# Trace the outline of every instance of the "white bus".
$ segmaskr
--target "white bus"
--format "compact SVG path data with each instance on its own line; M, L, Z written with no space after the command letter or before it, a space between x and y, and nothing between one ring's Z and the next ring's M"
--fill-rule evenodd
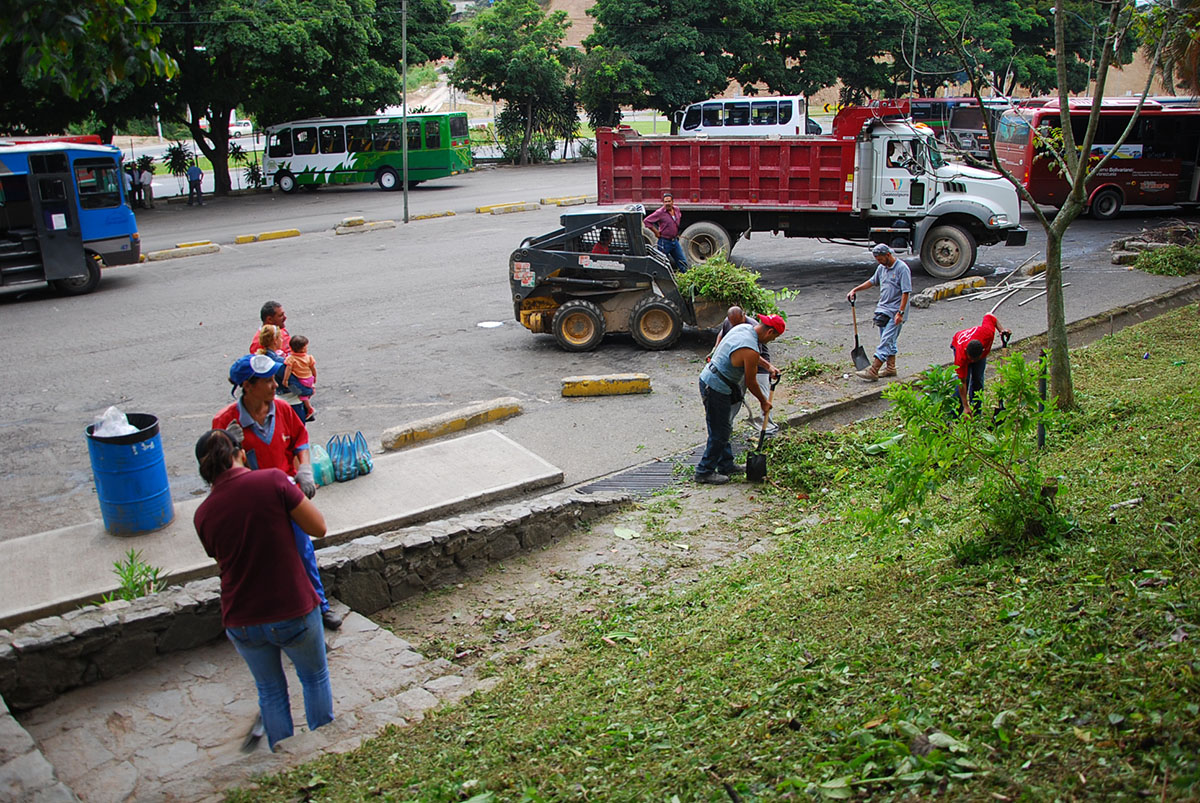
M691 105L675 114L679 136L690 136L706 134L712 136L793 136L803 134L822 134L820 124L806 117L806 99L802 96L775 96L713 99Z

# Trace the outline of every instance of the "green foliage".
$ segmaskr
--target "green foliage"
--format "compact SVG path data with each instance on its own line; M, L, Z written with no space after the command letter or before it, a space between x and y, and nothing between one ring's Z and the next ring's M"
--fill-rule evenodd
M164 165L170 174L179 177L186 175L188 169L195 159L195 155L188 146L181 142L175 141L166 148L162 157Z
M835 366L825 364L810 355L802 355L789 363L782 371L785 378L794 381L800 381L826 373L832 370Z
M1169 245L1163 248L1141 252L1133 264L1133 268L1152 274L1170 276L1184 276L1200 273L1200 245L1183 246L1179 245Z
M585 139L580 142L578 152L580 158L587 159L593 159L597 158L597 154L595 141L591 139Z
M155 158L148 154L143 154L137 157L136 165L139 172L146 171L155 172Z
M1058 542L1073 525L1055 508L1056 482L1048 482L1036 446L1037 426L1054 427L1062 416L1052 402L1042 406L1037 383L1046 371L1046 362L1028 363L1019 353L999 362L996 381L987 386L981 405L984 412L959 416L958 379L952 367L932 366L912 384L896 383L883 391L900 418L903 437L888 439L885 463L877 470L877 480L883 491L879 511L868 511L862 517L878 531L910 526L931 495L946 485L962 497L968 496L961 483L970 477L978 480L978 488L970 496L984 523L983 534L961 541L954 550L959 560L974 561L1005 554L1017 554Z
M621 106L639 106L643 102L647 84L651 81L648 70L636 62L619 47L609 47L598 45L590 49L584 57L580 67L579 88L580 99L593 129L604 126L612 127L618 125L622 118Z
M684 296L700 297L724 306L741 306L745 312L753 314L777 314L787 317L776 302L794 297L797 293L786 288L779 291L770 291L758 285L761 274L743 268L731 262L723 252L715 255L681 273L676 274L677 287Z
M245 182L248 187L259 188L264 187L265 181L261 164L256 161L246 166L243 172Z
M118 599L130 601L156 592L166 585L162 575L162 570L141 560L141 552L130 549L123 560L114 561L113 570L120 582L120 587L114 592L103 597L104 603Z

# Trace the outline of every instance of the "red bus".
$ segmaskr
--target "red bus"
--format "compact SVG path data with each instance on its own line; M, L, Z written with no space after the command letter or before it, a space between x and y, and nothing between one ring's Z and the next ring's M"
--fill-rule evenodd
M1125 205L1169 206L1197 204L1200 191L1200 108L1166 105L1147 99L1130 135L1102 170L1088 183L1085 204L1094 219L1113 219ZM1019 178L1038 204L1060 208L1070 190L1067 182L1048 155L1038 153L1035 132L1061 127L1057 100L1040 105L1033 100L1003 114L996 134L996 152L1001 164ZM1099 124L1090 155L1097 160L1112 150L1136 110L1137 98L1103 99ZM1091 108L1092 98L1072 98L1069 104L1073 137L1082 142Z
M77 135L63 134L65 135L0 135L0 144L17 145L43 144L50 142L57 142L98 145L104 144L100 136L83 134Z

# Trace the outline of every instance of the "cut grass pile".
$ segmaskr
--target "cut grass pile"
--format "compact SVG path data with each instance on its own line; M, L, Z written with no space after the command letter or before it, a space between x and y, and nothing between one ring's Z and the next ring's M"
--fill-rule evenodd
M1200 323L1194 305L1109 337L1072 355L1081 410L1049 438L1046 467L1060 478L1059 501L1081 525L1064 543L1045 551L971 565L954 563L952 545L979 532L978 512L955 503L962 489L948 488L916 528L895 536L867 535L853 520L882 481L862 448L895 427L887 418L835 434L796 433L781 439L770 458L775 487L762 490L763 514L745 528L773 535L775 551L711 570L699 583L630 602L602 619L580 619L567 634L569 646L534 669L508 667L499 686L410 727L389 729L351 754L329 757L231 794L232 800L660 800L895 799L940 794L959 799L1195 799L1200 793L1200 542L1196 525L1200 494L1200 452L1194 348Z

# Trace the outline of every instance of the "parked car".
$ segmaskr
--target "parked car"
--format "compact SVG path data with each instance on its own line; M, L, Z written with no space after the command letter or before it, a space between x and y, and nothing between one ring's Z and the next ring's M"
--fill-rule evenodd
M253 125L251 121L247 120L237 120L229 125L229 137L248 136L253 133Z

